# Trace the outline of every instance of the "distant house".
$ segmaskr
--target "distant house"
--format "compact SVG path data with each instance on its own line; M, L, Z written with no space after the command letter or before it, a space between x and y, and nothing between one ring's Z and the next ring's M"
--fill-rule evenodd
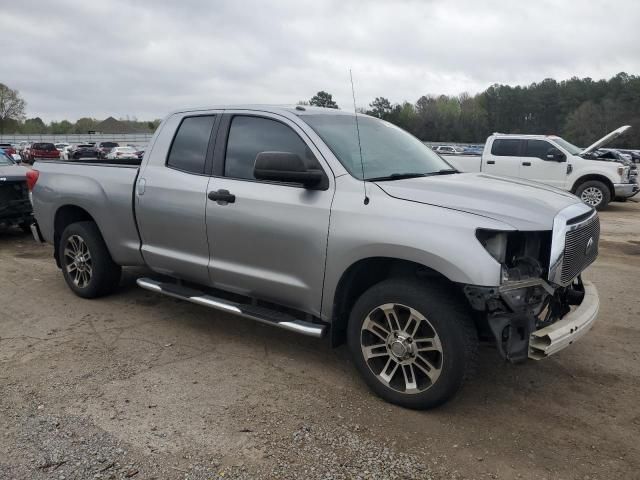
M113 117L109 117L95 126L94 131L106 134L120 134L143 133L153 133L154 130L149 128L147 122L138 122L122 120L118 120Z

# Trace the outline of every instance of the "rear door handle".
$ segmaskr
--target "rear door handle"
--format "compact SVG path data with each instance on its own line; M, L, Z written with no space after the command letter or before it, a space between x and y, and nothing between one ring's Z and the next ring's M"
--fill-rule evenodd
M220 205L225 205L228 203L235 203L235 195L231 194L228 190L222 189L217 191L212 191L208 193L208 198L213 201L215 201Z
M489 164L493 164L491 165L495 164L495 161L493 160L489 160L485 163Z
M522 165L525 166L531 166L531 162L522 162Z

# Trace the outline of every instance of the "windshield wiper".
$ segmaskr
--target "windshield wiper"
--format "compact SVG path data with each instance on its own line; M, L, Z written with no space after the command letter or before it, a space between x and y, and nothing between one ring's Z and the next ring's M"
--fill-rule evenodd
M392 173L391 175L385 176L367 178L366 181L382 181L393 180L423 177L429 174L423 173Z
M459 173L459 171L455 169L443 169L435 172L421 173L393 173L387 176L367 178L366 181L386 181L404 179L423 177L441 175L446 175L450 174Z
M451 174L460 173L458 170L454 169L443 169L436 172L432 172L427 174L424 174L424 176L428 176L445 175Z

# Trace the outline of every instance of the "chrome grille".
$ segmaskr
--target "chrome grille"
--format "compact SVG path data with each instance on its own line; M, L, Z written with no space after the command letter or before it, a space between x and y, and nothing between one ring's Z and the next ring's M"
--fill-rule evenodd
M599 218L596 214L592 219L573 228L573 230L570 225L566 234L561 276L562 285L570 282L596 259L598 254L598 245L600 230Z

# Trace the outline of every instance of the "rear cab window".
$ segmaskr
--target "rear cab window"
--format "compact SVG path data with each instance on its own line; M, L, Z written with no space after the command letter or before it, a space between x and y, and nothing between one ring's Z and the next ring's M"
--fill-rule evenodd
M497 156L520 156L521 139L511 139L499 138L494 140L491 149L491 154Z
M169 151L166 163L168 167L186 172L200 175L205 173L205 166L208 148L215 121L215 115L185 117L178 128Z

